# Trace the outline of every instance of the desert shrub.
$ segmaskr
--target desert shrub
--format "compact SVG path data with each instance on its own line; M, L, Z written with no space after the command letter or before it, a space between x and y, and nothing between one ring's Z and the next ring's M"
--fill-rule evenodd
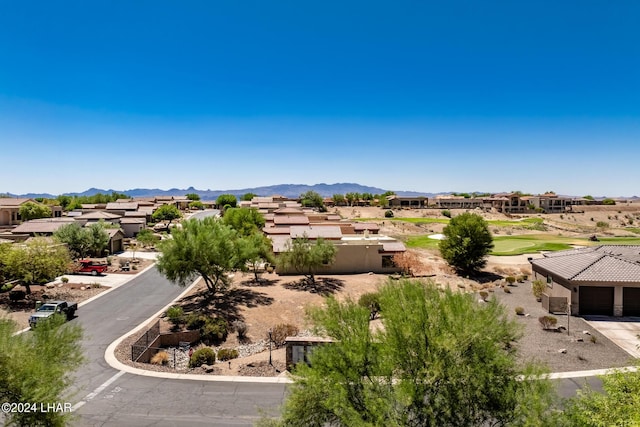
M91 284L90 287L96 289L102 288L102 285L99 283L95 282Z
M451 212L448 210L444 210L441 212L443 216L450 218L451 218Z
M65 284L69 282L69 278L64 276L62 277L61 278L61 282Z
M546 289L546 284L544 281L540 280L534 280L532 283L532 292L536 299L541 299L542 295Z
M242 339L246 338L246 334L248 329L248 327L244 321L238 320L234 320L232 323L232 327L235 332L237 333L238 339L242 340Z
M152 357L150 363L156 365L165 365L167 364L169 360L169 356L167 352L165 351L159 351Z
M237 358L239 354L237 349L223 348L219 350L218 349L217 359L221 361L225 361Z
M509 287L505 286L504 285L503 290L504 292L509 294L511 293L511 289Z
M554 328L557 323L557 318L556 318L552 316L545 315L538 318L538 320L544 330L548 330Z
M591 335L590 338L590 342L594 344L598 343L597 342L597 337L593 335Z
M394 216L394 215L393 211L389 209L390 210L386 210L384 215L386 219L387 218L393 218Z
M199 315L195 313L190 313L186 318L186 326L188 330L194 330L201 329L205 324L207 320L207 316Z
M189 368L195 368L201 366L204 364L210 365L214 364L216 360L216 356L214 350L208 347L204 347L195 351L192 355L189 362Z
M524 311L525 311L523 307L519 306L514 308L515 312L518 315L524 315Z
M601 228L607 228L609 227L609 223L604 221L600 221L596 222L596 227Z
M397 267L401 269L403 275L407 275L412 277L415 275L416 271L422 269L422 264L418 256L415 252L409 251L398 253L393 256L393 264Z
M205 323L200 330L201 338L204 342L211 344L212 343L217 343L223 341L227 338L228 332L228 326L227 322L223 319L219 318L208 318Z
M370 320L374 320L379 312L380 311L379 294L377 293L365 293L359 298L358 303L361 306L370 309L370 317L369 315Z
M479 295L483 301L486 301L488 299L489 293L486 291L481 291L480 290Z
M296 336L299 332L298 328L294 325L288 324L278 324L272 328L271 333L271 337L272 341L276 347L280 347L284 345L287 337L292 336ZM267 339L269 339L269 335L267 333Z
M526 280L524 276L522 275L518 275L520 276L516 276L516 280L518 283L522 283Z
M10 301L17 301L24 300L26 297L26 291L22 290L18 290L12 289L9 293L9 297Z
M172 324L177 326L178 325L182 323L184 318L184 311L182 307L177 305L171 307L166 311L166 315L169 320Z
M516 278L513 276L507 276L505 279L505 280L509 285L513 285L516 281Z

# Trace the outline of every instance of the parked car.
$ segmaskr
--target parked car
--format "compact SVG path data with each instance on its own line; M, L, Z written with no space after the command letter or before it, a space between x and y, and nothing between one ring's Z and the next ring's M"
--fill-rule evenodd
M67 320L72 320L78 308L77 303L73 303L65 301L51 301L42 305L30 316L29 321L30 327L35 327L38 322L48 318L55 314L60 314L65 315Z
M107 271L108 267L106 263L93 260L89 259L82 259L78 261L79 266L74 273L88 273L94 276L101 275Z

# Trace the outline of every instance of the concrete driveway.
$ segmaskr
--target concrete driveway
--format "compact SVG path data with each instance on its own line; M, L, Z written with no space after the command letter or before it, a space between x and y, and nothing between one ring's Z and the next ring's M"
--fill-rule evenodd
M640 358L640 350L638 347L640 343L640 317L629 317L621 318L606 316L589 315L584 317L585 321L616 344L635 358Z

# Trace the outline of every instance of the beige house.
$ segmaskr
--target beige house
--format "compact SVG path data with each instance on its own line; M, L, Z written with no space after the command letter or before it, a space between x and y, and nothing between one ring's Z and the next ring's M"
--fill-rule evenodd
M569 304L573 315L640 316L640 245L603 245L595 247L583 248L544 254L544 258L531 260L533 279L545 280L547 287L543 301L551 306L558 306L564 303Z
M39 204L41 204L35 200L30 198L4 198L0 198L0 226L11 226L20 224L22 222L19 211L21 206L29 202ZM48 206L52 212L52 217L58 218L62 216L62 208L59 206Z
M388 206L391 208L426 208L428 205L428 197L406 197L394 195L391 195L386 197L388 201Z

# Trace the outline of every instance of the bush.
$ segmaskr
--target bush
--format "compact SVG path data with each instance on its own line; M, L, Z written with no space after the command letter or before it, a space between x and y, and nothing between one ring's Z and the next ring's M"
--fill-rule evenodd
M505 286L504 285L503 290L504 292L509 294L511 293L511 289L509 287Z
M223 348L219 350L218 349L217 359L221 361L225 361L237 358L239 355L238 350L235 349Z
M389 209L385 211L385 218L393 218L394 216L394 215L393 211Z
M150 363L156 365L164 365L168 364L169 358L169 354L165 351L159 351L152 357Z
M210 318L206 320L204 325L200 330L201 338L204 342L209 344L216 343L224 341L227 337L228 333L228 326L227 322L223 319L219 318Z
M597 222L596 223L596 227L601 228L608 228L610 224L604 221L599 221Z
M519 283L523 283L526 279L525 276L521 275L520 275L516 277L516 281Z
M480 290L479 295L483 301L487 301L489 295L487 291L481 291Z
M202 328L205 324L207 320L207 317L202 315L198 315L194 313L192 313L187 316L186 321L186 326L188 330L197 330Z
M272 328L271 333L271 337L272 341L276 347L280 347L284 345L287 337L292 336L296 336L299 332L298 328L294 325L288 324L278 324ZM269 339L269 335L268 333L266 339Z
M536 299L541 299L542 295L546 289L546 284L544 281L540 280L534 280L532 283L532 292Z
M448 210L444 210L440 213L442 213L442 215L448 218L451 218L451 212Z
M208 347L204 347L195 351L192 355L189 362L189 368L195 368L201 366L204 364L210 365L214 364L216 360L216 356L214 350Z
M505 280L510 286L514 284L516 282L516 278L513 276L507 276L505 279Z
M239 340L245 339L248 328L248 327L244 321L238 320L234 320L232 323L232 327L235 331L237 334Z
M544 330L548 330L554 328L557 323L557 318L556 318L552 316L542 316L538 318L538 319L541 325Z
M69 282L69 278L64 276L62 278L61 276L61 281L64 285L65 284Z
M172 324L177 326L178 325L182 323L184 318L184 312L182 307L177 305L171 307L166 311L166 315L169 320Z
M515 307L515 313L518 315L524 315L524 311L525 311L523 307L519 306L517 307Z
M370 309L370 314L369 319L374 320L379 312L380 311L379 294L375 293L365 293L359 298L358 303L360 306Z
M597 342L597 337L593 335L591 335L590 338L590 342L594 344L598 343Z

